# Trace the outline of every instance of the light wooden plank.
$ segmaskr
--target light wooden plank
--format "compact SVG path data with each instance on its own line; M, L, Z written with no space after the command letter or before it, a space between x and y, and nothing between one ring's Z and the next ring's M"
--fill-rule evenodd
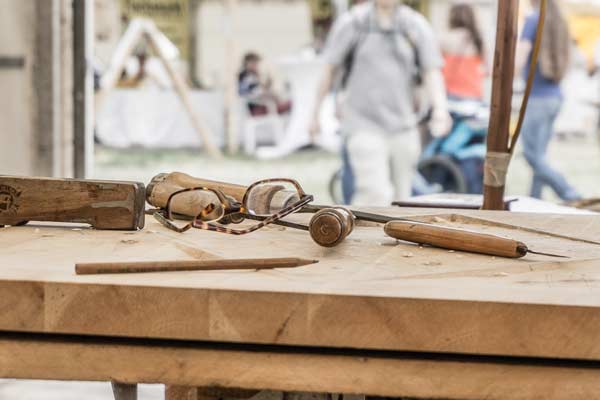
M287 352L274 349L253 349L212 347L208 346L148 344L96 342L91 338L81 342L58 339L17 339L4 336L0 341L0 377L29 379L82 380L152 383L161 382L169 385L214 387L316 392L357 393L395 397L462 399L564 400L595 398L600 388L600 370L597 365L572 363L546 365L536 360L502 360L437 357L422 358L394 353L339 355L299 349Z
M600 246L484 224L477 220L456 218L444 212L426 211L438 215L422 219L506 235L527 243L532 249L568 255L573 258L564 261L533 255L519 261L429 249L387 239L380 228L360 226L341 246L329 250L313 244L306 232L271 227L247 236L237 237L197 230L181 235L168 231L150 219L146 230L134 233L66 229L46 226L0 229L0 311L0 330L233 342L475 354L487 354L600 360L600 282ZM75 262L136 260L209 259L224 257L288 257L320 258L320 264L290 270L260 271L192 272L130 275L75 276ZM594 240L600 236L600 218L496 213L466 213L480 218ZM391 210L386 213L415 214L419 211Z

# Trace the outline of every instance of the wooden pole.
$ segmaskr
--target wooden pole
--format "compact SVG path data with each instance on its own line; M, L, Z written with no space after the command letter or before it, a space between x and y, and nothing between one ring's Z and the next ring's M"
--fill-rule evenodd
M159 32L154 23L147 23L146 36L151 46L163 64L185 109L189 116L193 127L198 133L203 142L203 144L210 156L216 159L222 158L222 153L213 141L214 136L212 132L194 108L191 98L189 89L185 81L181 78L176 70L161 48L157 40Z
M93 135L93 103L94 93L92 68L89 62L92 58L93 38L93 2L89 0L76 0L72 2L73 12L73 105L73 140L74 150L73 154L74 178L83 179L92 174L93 160L93 148L94 144Z
M509 144L513 80L515 69L515 57L518 29L518 22L519 0L498 0L498 7L496 44L494 60L491 111L487 142L487 153L509 153ZM504 196L505 186L491 185L486 182L484 186L484 195L483 210L504 210Z
M238 52L235 35L236 18L238 5L237 0L226 0L224 3L226 20L225 27L226 30L225 37L225 90L226 128L227 148L228 154L235 154L238 150L238 107L239 101L237 79L237 52Z

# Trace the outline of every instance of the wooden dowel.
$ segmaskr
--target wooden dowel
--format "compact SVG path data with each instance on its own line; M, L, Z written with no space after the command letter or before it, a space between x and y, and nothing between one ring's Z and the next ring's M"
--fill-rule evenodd
M384 228L385 233L394 238L420 244L425 244L446 249L504 257L513 258L519 258L523 257L527 254L528 250L527 246L522 242L493 235L480 233L461 229L442 227L423 223L399 221L394 221L386 224Z
M238 259L196 260L156 261L126 262L98 263L82 263L76 264L75 269L77 275L102 274L144 273L159 272L194 271L248 270L257 270L283 268L293 268L317 263L319 261L297 258L269 258L265 259Z

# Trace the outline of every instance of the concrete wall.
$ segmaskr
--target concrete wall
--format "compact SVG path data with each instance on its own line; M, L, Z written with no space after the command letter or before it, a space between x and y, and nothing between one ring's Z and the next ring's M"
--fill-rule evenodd
M25 57L24 68L0 68L0 174L32 174L34 161L34 142L32 133L33 127L33 97L32 68L34 56L34 46L35 32L33 28L33 23L35 16L34 0L0 0L0 52L0 56L19 57Z
M24 175L71 176L73 171L72 72L72 5L70 0L0 0L0 57L23 57L25 61L22 68L0 67L0 173Z

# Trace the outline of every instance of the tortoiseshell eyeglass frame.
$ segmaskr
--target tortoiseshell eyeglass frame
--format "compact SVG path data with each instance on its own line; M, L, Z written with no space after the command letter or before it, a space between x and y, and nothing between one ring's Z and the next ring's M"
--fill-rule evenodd
M171 194L168 199L165 209L154 213L155 218L166 227L177 232L182 233L187 231L192 228L200 229L236 235L242 235L250 233L262 228L291 214L301 209L314 199L312 195L307 195L298 182L292 179L280 178L278 179L269 179L258 181L249 186L243 196L242 203L233 202L219 190L205 187L198 187L182 189ZM288 183L293 185L297 191L300 197L298 201L274 214L266 217L261 221L251 227L244 229L235 229L213 224L215 222L221 220L228 216L243 215L254 215L247 205L249 199L249 195L255 187L270 183ZM217 218L213 218L210 222L202 219L214 212L214 208L209 209L208 206L188 224L180 227L173 223L172 200L178 195L182 193L201 190L211 192L215 194L221 203L221 212Z

